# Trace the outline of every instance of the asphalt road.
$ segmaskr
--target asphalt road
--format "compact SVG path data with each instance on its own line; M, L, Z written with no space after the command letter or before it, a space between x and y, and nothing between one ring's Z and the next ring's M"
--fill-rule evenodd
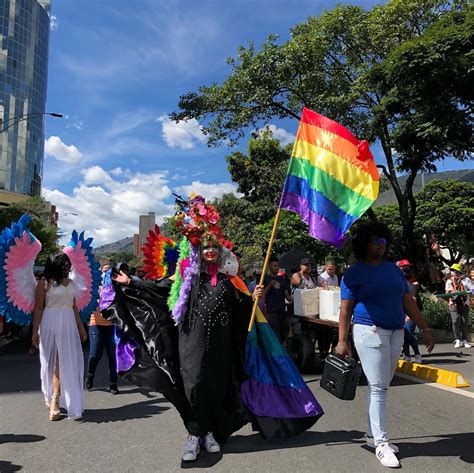
M196 463L182 465L180 459L185 433L177 412L158 394L145 394L133 386L121 385L121 395L112 396L104 389L108 384L103 358L94 390L86 393L86 411L82 421L63 420L51 423L40 392L38 358L19 353L0 353L0 472L24 471L29 472L171 472L187 468L212 468L213 472L380 472L388 470L379 464L372 451L364 446L366 422L366 387L360 387L354 402L340 401L319 389L319 374L306 377L326 413L311 430L294 439L276 442L265 442L247 426L234 434L224 447L223 454L201 454ZM399 445L402 470L409 472L474 472L474 399L397 378L389 392L389 425L392 441Z

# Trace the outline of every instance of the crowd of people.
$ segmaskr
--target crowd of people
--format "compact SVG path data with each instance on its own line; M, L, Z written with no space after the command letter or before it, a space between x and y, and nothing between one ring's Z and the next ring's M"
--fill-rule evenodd
M377 459L386 467L398 467L398 447L390 442L387 425L387 392L400 356L407 361L422 362L415 331L417 326L429 353L434 347L431 329L422 314L421 289L409 260L401 260L396 264L385 260L393 237L385 225L377 223L360 226L351 243L357 263L346 269L340 281L334 260L327 260L321 274L314 273L309 258L301 258L299 270L292 270L290 276L281 271L279 258L271 257L268 272L261 287L258 283L260 275L256 273L245 279L249 292L233 285L221 263L227 254L213 231L202 234L189 263L189 287L170 314L166 300L175 283L168 279L159 281L143 279L143 271L136 274L123 264L113 269L109 264L101 267L105 279L108 274L115 294L113 301L105 310L100 305L92 315L86 331L76 308L74 282L70 279L71 263L67 255L60 253L49 257L37 286L31 341L39 351L42 390L51 421L58 420L64 407L70 419L82 418L84 409L84 388L92 390L97 366L105 349L108 359L110 393L118 394L118 371L128 381L160 391L178 410L187 432L182 461L195 461L202 447L211 453L219 452L225 439L249 420L242 406L237 401L239 387L245 377L242 367L246 329L252 302L256 301L278 339L284 347L292 330L289 323L294 290L341 288L341 303L337 346L331 347L339 357L353 356L348 339L352 331L353 342L368 382L368 412L367 445L375 449ZM466 292L474 293L474 271L464 278L460 264L453 264L444 289L451 295L448 300L456 348L470 348L468 332L470 296ZM327 327L319 326L318 345L322 360L330 352L332 339ZM116 344L130 344L133 362L125 369ZM89 339L89 363L84 371L83 343ZM142 344L138 347L134 333L143 331ZM163 369L167 372L167 380L162 379Z

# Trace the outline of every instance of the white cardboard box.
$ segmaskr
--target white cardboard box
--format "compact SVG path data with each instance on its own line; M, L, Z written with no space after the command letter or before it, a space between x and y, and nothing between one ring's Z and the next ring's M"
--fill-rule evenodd
M340 290L320 290L319 299L319 318L322 320L326 320L338 322L341 302L341 294Z
M315 288L313 289L296 289L293 294L294 308L294 315L308 317L317 318L319 313L319 309L320 305L319 298L320 288Z

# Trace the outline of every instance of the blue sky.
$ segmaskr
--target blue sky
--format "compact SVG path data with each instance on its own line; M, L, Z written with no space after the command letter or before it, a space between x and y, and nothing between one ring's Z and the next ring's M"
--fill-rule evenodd
M52 7L52 26L50 46L48 94L47 110L66 114L66 119L47 119L43 195L59 208L61 230L68 233L74 228L85 230L101 245L137 233L138 214L155 211L159 220L173 212L173 192L186 194L193 190L213 198L233 189L224 158L230 151L227 147L208 148L197 122L177 125L168 121L167 114L175 109L180 95L197 89L199 85L223 81L230 71L224 59L235 54L237 47L253 39L259 46L271 32L279 34L282 40L286 40L293 25L334 6L337 1L293 0L230 0L226 1L134 0L54 0ZM274 123L275 135L285 142L291 142L297 126L295 122ZM463 168L467 165L450 161L440 165L440 170ZM359 1L351 3L369 7L375 2Z

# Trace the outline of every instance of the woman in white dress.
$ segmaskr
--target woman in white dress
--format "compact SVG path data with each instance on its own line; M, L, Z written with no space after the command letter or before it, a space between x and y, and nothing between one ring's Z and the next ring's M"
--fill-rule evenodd
M50 410L50 420L57 420L61 417L59 407L67 408L68 418L81 418L83 411L83 390L84 362L81 341L87 340L87 334L81 322L79 314L75 301L75 285L69 278L71 263L67 255L62 253L48 257L45 267L44 278L37 283L35 307L33 317L33 332L32 341L35 346L39 346L42 389L46 403Z

